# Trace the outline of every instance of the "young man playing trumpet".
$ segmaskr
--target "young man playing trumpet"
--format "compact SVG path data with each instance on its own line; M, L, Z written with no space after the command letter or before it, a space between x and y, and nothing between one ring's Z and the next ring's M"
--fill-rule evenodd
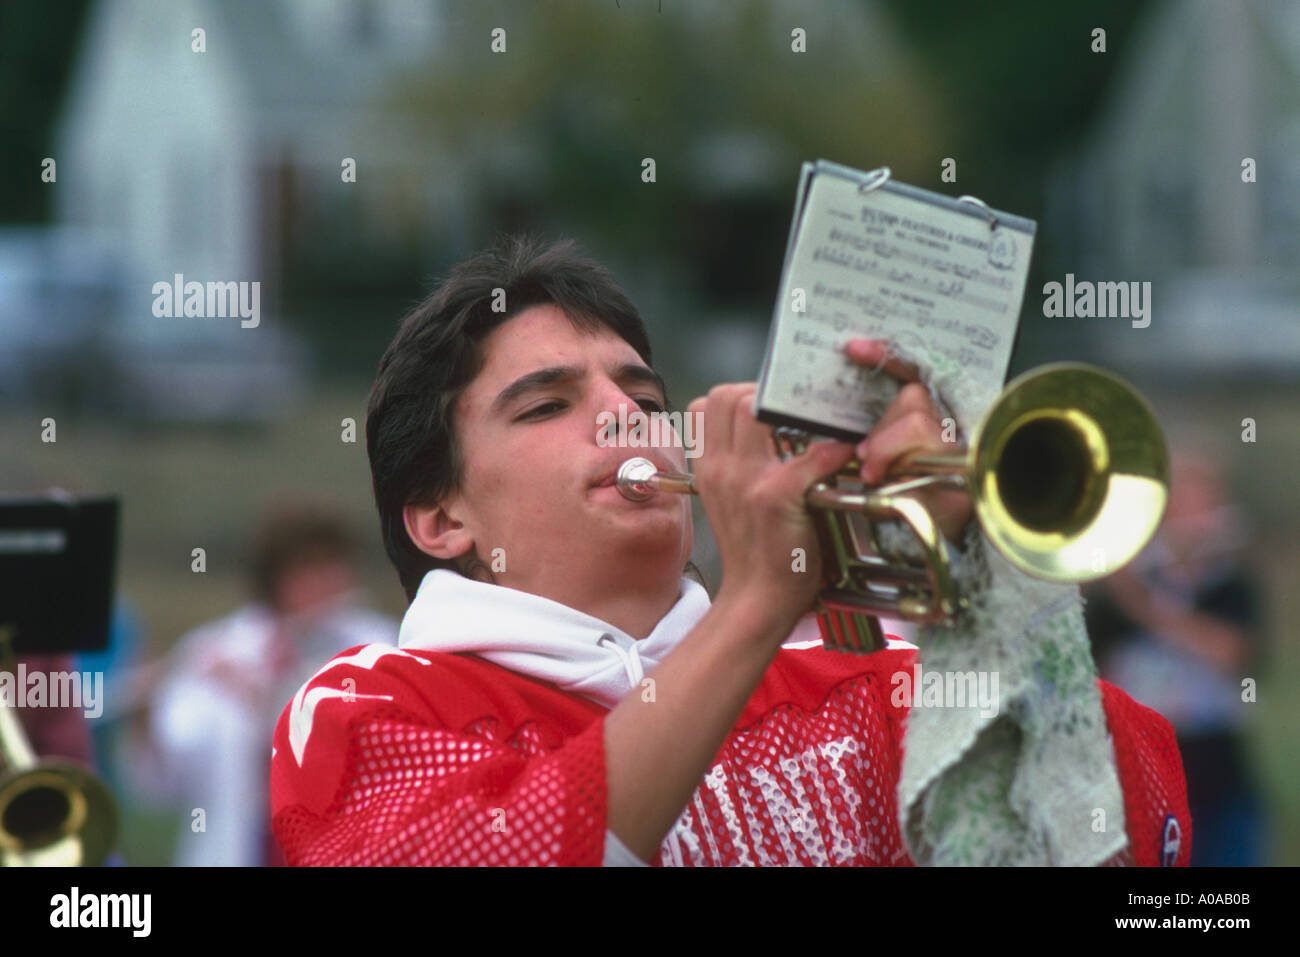
M719 546L723 577L715 600L684 574L694 543L689 498L666 494L633 503L616 488L615 471L631 455L646 455L661 469L686 470L681 448L625 449L602 441L603 424L623 406L662 411L668 403L639 314L603 268L562 244L513 240L458 265L433 295L409 315L382 359L368 409L367 442L384 539L410 601L396 647L369 644L327 662L285 708L275 733L272 764L272 825L290 864L911 864L899 827L896 792L907 709L890 704L890 674L911 668L916 648L902 644L863 656L781 645L817 636L808 614L822 583L819 546L803 499L807 488L859 457L866 482L878 482L900 457L919 450L948 451L926 387L908 383L860 447L826 441L783 463L775 457L769 430L752 417L753 384L719 385L687 409L703 418L702 456L695 463L696 486ZM1173 815L1189 834L1185 799L1163 806L1182 770L1168 723L1107 686L1103 688L1128 808ZM946 490L928 501L946 535L955 541L972 516L966 496ZM1125 860L1154 864L1162 851L1156 834L1131 829ZM862 342L849 350L853 361L875 365L885 358L877 344ZM905 380L915 371L891 361L885 370ZM793 549L806 553L807 570L792 571ZM1123 771L1145 764L1161 781Z

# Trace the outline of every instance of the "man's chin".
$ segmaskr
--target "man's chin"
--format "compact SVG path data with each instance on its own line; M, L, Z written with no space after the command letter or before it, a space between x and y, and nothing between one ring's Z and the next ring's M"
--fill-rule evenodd
M591 522L575 528L575 546L580 546L583 540L590 541L596 537L606 538L612 546L670 551L681 546L685 530L680 512L675 509L656 508L640 510L609 510L595 516Z
M626 515L634 517L668 514L677 514L683 507L683 496L670 492L657 493L642 501L636 501L626 498L615 485L590 488L588 499L594 506L607 513Z

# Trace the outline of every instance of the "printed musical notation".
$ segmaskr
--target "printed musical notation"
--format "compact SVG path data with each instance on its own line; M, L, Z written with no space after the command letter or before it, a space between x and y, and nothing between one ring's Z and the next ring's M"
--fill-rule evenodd
M795 398L820 404L841 405L852 402L856 397L855 391L842 383L833 381L829 384L818 385L809 378L792 384L791 389L792 394Z
M914 308L898 299L891 303L881 296L864 293L844 285L832 287L818 281L813 287L811 299L814 303L848 303L858 308L868 321L863 321L861 317L854 324L855 334L862 335L884 331L883 324L869 321L891 317L909 320L921 329L932 328L965 338L971 346L991 350L997 347L1002 337L987 324L961 320L951 317L938 317L922 304ZM847 320L832 321L836 332L842 332L850 325ZM807 335L806 330L800 329L795 336ZM835 316L848 316L841 310L837 310Z
M1010 277L937 256L931 256L908 249L902 245L882 240L870 240L863 236L856 235L847 229L831 228L829 238L831 249L838 243L861 253L869 251L877 257L885 260L894 259L915 264L923 269L942 274L951 274L962 280L968 280L1005 292L1014 288ZM882 231L884 227L875 227Z
M986 220L953 208L953 200L909 187L860 192L864 174L852 179L845 168L806 164L800 188L801 211L792 235L778 308L760 381L759 408L849 431L867 432L882 394L894 391L875 374L864 375L843 356L844 343L853 338L887 339L935 372L959 376L978 385L968 394L996 396L1004 379L1021 305L1033 236L1033 223L1001 213L996 229Z
M922 290L1002 314L1006 313L1009 304L992 297L980 296L965 291L965 278L975 279L978 274L978 270L965 270L965 277L947 280L935 279L923 272L884 267L880 249L893 251L897 248L878 244L870 250L875 257L850 254L829 245L818 246L813 252L813 262L823 261L837 264L884 279L890 283ZM994 277L987 277L991 280L1002 281ZM950 265L955 273L957 267Z

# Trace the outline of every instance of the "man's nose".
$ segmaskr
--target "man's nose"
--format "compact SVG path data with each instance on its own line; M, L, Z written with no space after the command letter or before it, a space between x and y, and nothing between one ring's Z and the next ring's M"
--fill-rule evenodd
M596 426L595 433L598 444L616 444L622 429L629 427L629 419L634 410L639 410L639 404L631 398L615 383L608 381L599 386L596 401Z

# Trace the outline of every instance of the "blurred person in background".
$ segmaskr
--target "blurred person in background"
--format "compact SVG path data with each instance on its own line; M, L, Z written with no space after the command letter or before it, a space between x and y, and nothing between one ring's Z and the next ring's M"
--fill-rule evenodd
M1260 599L1255 577L1241 559L1244 531L1239 509L1231 503L1222 471L1211 458L1184 450L1173 455L1170 498L1164 524L1146 552L1129 567L1098 584L1088 605L1088 622L1103 677L1167 717L1174 726L1185 769L1195 838L1191 862L1192 866L1244 866L1265 864L1266 814L1249 759L1245 730L1250 705L1243 700L1243 679L1258 676L1262 657Z
M331 657L353 645L396 641L397 622L357 606L353 585L354 542L351 533L332 510L314 503L272 507L256 531L250 551L252 601L225 617L194 629L176 642L153 698L150 723L160 778L185 811L174 863L186 866L252 866L283 863L267 828L269 743L279 712L297 688Z

